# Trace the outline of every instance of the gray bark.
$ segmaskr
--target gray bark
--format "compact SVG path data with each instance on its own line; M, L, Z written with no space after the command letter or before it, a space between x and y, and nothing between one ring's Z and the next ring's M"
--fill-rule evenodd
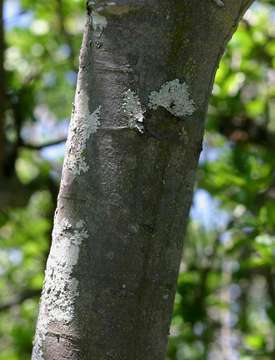
M62 359L101 360L134 360L164 359L182 248L182 240L188 217L198 158L201 150L205 115L215 72L225 46L235 29L241 16L252 0L224 0L224 7L222 1L202 0L119 0L112 4L101 1L88 5L88 20L84 32L74 110L70 129L56 214L52 248L49 256L32 359L58 360Z

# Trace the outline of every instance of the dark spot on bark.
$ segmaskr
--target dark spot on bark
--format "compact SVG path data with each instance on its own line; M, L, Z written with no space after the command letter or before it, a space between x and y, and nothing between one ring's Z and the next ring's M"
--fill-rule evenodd
M135 66L133 65L137 65L138 61L138 56L130 53L128 55L129 64Z
M87 0L86 2L86 6L87 14L90 16L92 12L92 5L90 0Z
M175 116L163 107L160 107L155 110L149 110L145 113L144 126L145 132L149 136L151 136L158 140L174 141L178 142L182 141L184 137L182 133L183 122L180 118Z
M101 41L97 41L95 42L96 48L100 49L101 47L102 49L103 43Z
M146 233L153 234L155 229L154 230L154 226L149 224L141 224L141 226L144 230Z

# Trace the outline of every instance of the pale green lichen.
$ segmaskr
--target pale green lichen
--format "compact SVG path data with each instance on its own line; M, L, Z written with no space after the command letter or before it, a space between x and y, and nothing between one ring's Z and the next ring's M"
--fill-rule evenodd
M94 30L102 32L107 26L107 21L106 17L100 14L99 15L99 11L92 11L92 25Z
M87 142L91 135L95 133L100 125L100 118L101 106L98 106L96 110L92 113L90 113L89 108L89 99L85 92L81 91L77 91L75 102L75 110L71 122L66 148L66 155L65 159L64 166L72 172L75 176L88 171L89 167L86 162L85 149L86 151Z
M143 133L144 130L143 122L144 118L144 112L145 112L142 108L142 107L141 103L138 97L132 90L128 89L124 94L122 107L124 112L128 118L128 124L129 128L136 129Z
M195 109L194 101L190 97L188 85L184 82L181 83L179 79L176 79L165 83L162 85L159 91L153 91L149 96L149 108L155 110L159 107L163 107L168 111L175 116L181 117L188 116L192 115Z

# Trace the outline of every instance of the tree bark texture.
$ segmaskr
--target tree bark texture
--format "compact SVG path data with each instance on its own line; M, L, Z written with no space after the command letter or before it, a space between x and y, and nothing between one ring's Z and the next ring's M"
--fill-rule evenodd
M202 145L204 121L215 72L226 44L251 0L228 0L222 1L206 0L118 0L114 2L97 1L87 3L88 14L80 57L80 66L74 107L68 140L53 234L53 243L48 261L32 358L34 360L130 360L164 360L182 249L182 241L191 202L197 164Z

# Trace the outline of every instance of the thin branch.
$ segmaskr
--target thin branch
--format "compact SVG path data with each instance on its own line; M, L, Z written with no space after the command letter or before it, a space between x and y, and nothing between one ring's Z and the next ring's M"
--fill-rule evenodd
M35 150L40 150L44 148L52 146L61 144L65 142L66 141L66 137L52 141L47 142L42 144L36 144L26 143L24 142L20 144L20 146L28 149Z
M27 11L26 10L23 10L19 11L19 12L12 15L13 16L9 16L5 18L4 19L4 23L11 23L9 22L13 21L17 19L17 17L27 14Z
M270 149L275 149L275 136L268 128L266 124L258 124L254 119L242 116L230 118L226 117L221 119L219 127L219 132L229 139L236 143L250 143L266 147Z
M13 299L4 303L0 304L0 312L2 312L11 308L15 306L17 306L23 303L25 300L34 298L40 296L41 292L41 289L32 289L24 291L20 294L19 294Z
M40 191L45 189L50 191L53 197L57 198L58 185L50 175L46 177L42 174L41 174L28 184L23 183L14 175L11 177L0 177L0 212L8 209L15 208L20 208L25 207L28 203L31 196L35 191Z
M76 68L75 61L75 54L73 45L72 38L68 32L67 31L65 25L65 19L63 7L63 0L56 0L56 4L57 16L59 24L59 30L64 40L67 44L69 47L70 51L70 55L69 60L71 64L71 67L76 73L78 69Z

